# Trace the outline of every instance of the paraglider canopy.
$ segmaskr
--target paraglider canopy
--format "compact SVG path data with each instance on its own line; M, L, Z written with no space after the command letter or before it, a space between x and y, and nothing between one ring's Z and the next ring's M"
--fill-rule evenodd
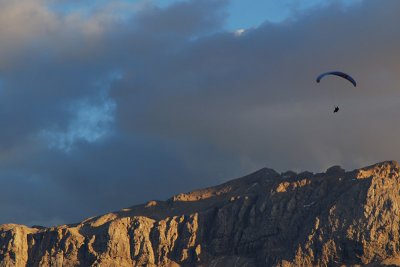
M349 75L343 72L337 71L330 71L332 72L328 72L320 74L317 78L316 81L318 83L320 82L322 78L328 75L334 75L342 78L347 80L352 83L355 88L356 86L356 81Z

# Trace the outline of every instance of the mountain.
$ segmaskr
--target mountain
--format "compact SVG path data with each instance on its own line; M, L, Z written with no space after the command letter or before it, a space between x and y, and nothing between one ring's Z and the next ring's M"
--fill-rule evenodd
M154 201L97 217L90 218L80 223L47 228L9 224L0 226L0 266L214 266L348 266L361 265L376 266L400 264L400 180L400 168L398 162L388 161L352 171L346 172L338 166L331 167L324 173L303 172L298 174L290 171L280 174L273 170L265 168L244 177L216 186L177 195L165 201Z

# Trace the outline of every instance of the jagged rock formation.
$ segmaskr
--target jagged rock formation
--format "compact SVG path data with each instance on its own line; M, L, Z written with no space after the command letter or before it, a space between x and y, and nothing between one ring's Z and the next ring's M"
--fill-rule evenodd
M19 225L0 225L0 266L215 266L318 266L395 265L400 263L400 185L400 167L396 162L390 161L348 172L337 166L328 169L326 173L313 174L308 172L298 174L290 171L282 174L266 168L244 177L217 186L178 195L166 201L151 201L144 205L135 206L124 210L89 219L77 224L48 228L30 228Z

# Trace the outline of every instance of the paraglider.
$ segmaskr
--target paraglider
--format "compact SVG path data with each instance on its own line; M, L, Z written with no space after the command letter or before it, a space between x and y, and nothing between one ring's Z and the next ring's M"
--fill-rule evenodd
M320 74L317 78L316 81L318 83L320 82L322 78L328 75L334 75L342 78L347 80L352 83L355 88L357 84L355 80L349 75L343 72L337 71L330 71L332 72L328 72Z
M348 81L349 81L355 88L357 84L356 82L350 75L343 72L337 71L329 71L331 72L326 72L321 74L316 78L316 82L319 83L320 83L321 79L328 75L332 75L340 77ZM339 107L335 105L333 113L337 113L339 111Z

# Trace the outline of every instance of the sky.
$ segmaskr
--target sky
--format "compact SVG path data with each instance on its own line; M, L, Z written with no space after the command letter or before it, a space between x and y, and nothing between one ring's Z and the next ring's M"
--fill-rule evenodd
M280 172L288 170L320 172L335 164L350 170L386 160L398 160L400 155L400 125L397 121L400 110L400 92L398 88L400 67L399 0L329 1L325 0L301 1L290 0L278 1L203 0L169 1L82 1L44 0L0 1L0 185L0 222L47 226L78 222L88 217L117 210L154 199L164 200L175 194L221 183L268 166ZM319 73L338 69L350 73L358 82L357 89L343 79L327 76L319 85L314 80ZM334 105L340 106L340 112L333 114Z

